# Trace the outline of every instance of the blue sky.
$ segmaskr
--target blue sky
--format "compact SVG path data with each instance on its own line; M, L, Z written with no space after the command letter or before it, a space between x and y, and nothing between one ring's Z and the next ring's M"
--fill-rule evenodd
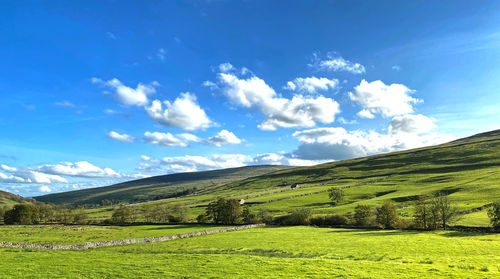
M135 178L168 173L260 164L307 165L435 144L499 127L500 79L500 3L486 1L482 5L474 1L303 1L43 1L6 1L0 10L0 97L0 189L28 196L106 185Z

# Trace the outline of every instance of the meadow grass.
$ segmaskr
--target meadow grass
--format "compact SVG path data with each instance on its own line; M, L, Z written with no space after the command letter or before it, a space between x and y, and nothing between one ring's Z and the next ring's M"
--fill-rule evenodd
M109 247L85 251L53 251L10 249L0 249L0 272L3 278L136 278L305 278L339 277L344 278L498 278L500 274L500 235L446 231L432 232L363 230L304 227L265 227L241 231L222 233L160 243Z
M208 229L223 228L228 226L217 226L189 224L190 225L158 225L136 226L93 226L63 225L17 226L0 226L0 241L7 242L29 243L52 244L79 244L87 242L95 242L99 241L160 236L166 236L191 232L200 231Z

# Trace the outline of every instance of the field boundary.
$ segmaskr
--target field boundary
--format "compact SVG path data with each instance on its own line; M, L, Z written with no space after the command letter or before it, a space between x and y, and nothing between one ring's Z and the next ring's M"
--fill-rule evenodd
M134 244L139 244L170 241L177 239L188 238L197 236L213 234L254 228L262 226L266 224L252 224L248 225L245 225L227 228L205 230L168 236L153 237L135 238L131 239L117 240L93 242L89 242L81 244L72 245L54 244L42 244L22 243L4 242L0 242L0 248L5 248L39 249L46 250L85 250L103 247L118 246Z

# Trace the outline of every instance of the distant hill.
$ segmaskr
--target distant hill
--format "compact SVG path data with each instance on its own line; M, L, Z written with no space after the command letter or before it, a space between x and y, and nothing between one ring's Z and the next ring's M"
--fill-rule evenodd
M481 208L478 212L469 214L461 222L468 225L488 225L488 218L483 206L500 200L500 129L438 145L317 165L309 167L301 167L277 171L205 189L192 196L169 200L161 201L163 203L175 204L179 203L189 205L192 209L193 217L205 211L204 207L211 201L219 197L227 197L242 199L256 211L263 209L268 210L273 214L280 215L298 208L310 208L313 214L345 214L353 211L355 206L361 204L375 206L388 202L396 203L400 213L406 217L412 217L414 201L421 195L433 196L438 193L448 195L450 199L460 210L465 211ZM340 205L332 206L327 191L333 187L341 187L345 189L345 201ZM300 187L290 187L296 183Z
M194 191L198 191L208 187L216 187L228 183L259 175L265 174L270 172L293 168L288 166L280 166L264 165L262 166L250 166L218 170L195 172L181 173L156 176L117 184L109 186L59 193L35 197L36 200L49 203L64 204L98 204L103 200L116 200L122 202L141 202L162 199L186 194Z
M2 191L0 189L0 206L11 205L18 203L29 201L30 200L19 196L8 192Z

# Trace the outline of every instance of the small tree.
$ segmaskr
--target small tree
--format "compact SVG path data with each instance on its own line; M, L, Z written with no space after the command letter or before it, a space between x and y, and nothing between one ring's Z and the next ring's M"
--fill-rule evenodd
M421 195L423 196L419 196L419 197L415 203L414 212L414 221L415 225L417 228L426 229L430 229L433 222L433 217L428 200L428 197L425 195Z
M39 211L40 222L42 223L46 223L50 222L54 220L54 209L52 205L39 202L35 204L38 207Z
M13 209L10 210L4 213L4 223L7 224L24 224L22 225L31 224L35 224L39 223L39 210L34 204L30 203L24 203L20 204L16 204Z
M183 204L175 204L171 209L172 213L173 214L169 215L169 221L174 222L186 222L188 218L190 212L190 208L186 206Z
M376 222L384 228L395 228L399 222L399 218L396 207L394 204L388 203L384 203L382 206L377 208L376 211Z
M329 194L329 197L332 202L333 205L337 205L341 203L344 199L344 190L340 188L332 188L328 190Z
M258 212L257 216L259 221L264 223L266 224L270 224L272 223L274 218L270 211L265 209L260 209Z
M440 226L445 230L446 230L448 224L452 221L457 217L457 209L453 206L447 195L442 194L438 194L431 202L431 210L433 213L433 218L434 222L440 222Z
M369 224L370 223L370 219L372 216L372 210L371 206L367 205L357 205L355 208L354 218L355 222L356 225L361 226L365 226Z
M87 223L88 219L88 215L86 212L84 207L82 206L77 206L73 211L73 223L78 224L83 224Z
M113 212L111 219L112 222L118 224L123 224L127 223L131 221L131 212L129 207L121 205L123 206L121 206Z
M6 210L7 212L6 208L2 207L0 207L0 222L2 222L3 224L4 220L4 217Z
M490 222L494 228L495 230L499 231L500 229L500 201L496 202L495 202L492 207L488 210L488 217L490 218Z
M259 222L258 217L251 211L249 206L245 206L243 209L242 214L242 219L245 224L254 224Z

